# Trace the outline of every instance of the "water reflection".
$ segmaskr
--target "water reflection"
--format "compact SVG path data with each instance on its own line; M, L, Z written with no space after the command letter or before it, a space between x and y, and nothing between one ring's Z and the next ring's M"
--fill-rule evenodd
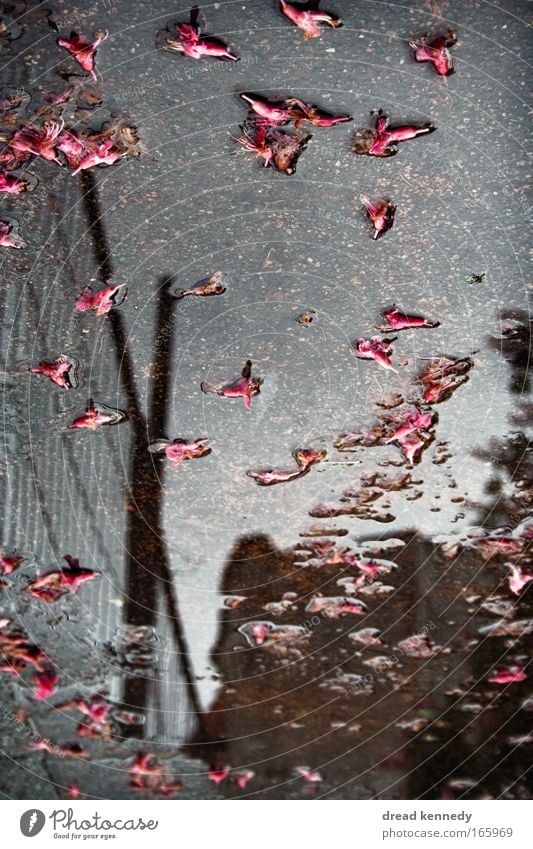
M213 651L213 660L222 677L222 687L190 744L208 764L225 764L236 770L251 769L257 774L246 790L265 797L298 796L305 791L298 769L304 765L321 774L323 781L309 784L306 792L353 798L403 798L498 795L518 776L525 752L518 740L528 734L527 716L518 710L524 693L507 689L502 698L486 680L487 674L506 653L499 641L480 640L478 629L491 618L479 603L500 589L503 571L484 572L478 556L466 550L449 564L439 547L415 533L406 533L394 557L398 566L392 595L364 595L369 610L361 615L310 615L306 610L310 597L339 595L339 583L355 570L332 555L332 548L320 564L301 566L302 550L279 551L266 535L239 540L226 566L221 590L227 598L240 600L223 614L221 636ZM272 620L281 633L279 639L261 631L256 624L272 618L271 605L291 592L291 606ZM379 644L358 645L349 636L369 627L379 632ZM255 623L256 648L243 638L243 623ZM511 612L518 618L527 612L525 596ZM360 540L361 550L379 551L379 546ZM517 640L512 653L524 659L523 650ZM236 790L229 782L221 786L230 797Z
M417 527L373 535L332 521L348 511L319 514L310 506L297 542L282 548L266 533L244 534L235 541L220 578L220 630L210 656L213 685L202 698L197 646L183 618L183 595L169 541L175 537L168 520L168 466L147 447L170 433L171 374L175 357L176 299L169 294L177 281L163 274L156 284L149 360L150 392L141 391L123 313L117 308L106 317L109 356L114 355L120 405L127 411L126 436L114 443L124 481L121 537L110 542L87 489L80 490L89 544L98 544L110 564L123 558L124 566L96 601L97 639L91 640L90 589L84 589L64 607L27 606L19 592L28 576L17 569L7 599L31 635L60 669L60 693L50 692L37 710L20 684L14 716L46 742L32 743L24 757L46 757L46 776L61 794L72 784L97 797L103 769L108 792L120 798L138 793L278 797L393 798L526 795L522 779L530 740L523 685L501 687L487 680L501 668L527 668L523 633L512 634L513 622L528 622L531 582L513 596L508 585L510 561L526 576L532 564L523 530L531 507L532 475L529 442L522 430L494 440L476 455L495 470L485 482L485 500L464 506L470 527L432 537ZM393 497L397 508L423 493L424 471L391 473L373 461L355 484L349 466L337 504L356 499L358 518L381 524L380 512ZM99 281L107 285L115 274L94 177L84 174L82 194ZM33 444L35 481L43 521L55 555L63 547L46 473L35 470L40 444ZM512 386L523 385L527 323L514 317L510 347L503 347L511 366ZM84 466L73 441L65 441L64 458L79 484ZM525 542L488 554L478 542L486 536ZM79 724L78 711L100 710L102 697L106 721ZM497 637L479 630L503 621ZM57 753L69 756L65 780ZM65 651L64 637L75 640L74 651ZM514 411L524 412L523 393ZM69 741L85 736L83 748ZM102 461L97 446L93 461Z

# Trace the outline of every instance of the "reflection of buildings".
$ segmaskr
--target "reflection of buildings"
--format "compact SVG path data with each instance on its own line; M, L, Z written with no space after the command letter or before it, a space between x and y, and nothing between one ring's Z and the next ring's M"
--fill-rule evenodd
M255 769L260 790L292 780L296 766L307 766L320 771L325 779L321 792L346 784L341 794L353 798L378 795L388 798L409 798L408 786L418 762L417 748L423 738L441 732L425 731L425 723L439 716L451 703L446 695L469 676L469 661L462 666L466 646L474 631L458 627L454 618L465 613L460 589L468 580L472 564L457 565L441 580L446 564L431 545L423 539L413 539L395 558L400 567L391 583L402 588L383 601L383 596L366 596L368 616L331 619L320 617L316 625L304 608L312 595L336 596L343 593L336 580L355 571L342 565L323 565L317 568L296 566L298 551L277 551L266 537L243 539L238 543L227 566L222 591L229 595L246 596L246 600L225 614L220 640L212 655L225 683L204 719L203 728L190 743L208 762ZM286 651L249 647L237 629L244 622L268 619L278 624L307 625L309 640ZM445 650L429 658L411 658L395 647L400 640L425 630ZM364 648L347 638L348 632L365 627L380 628L386 647ZM296 607L277 618L264 611L265 604L280 600L285 592L297 593ZM447 773L435 774L432 759L420 766L420 784L425 787L438 784ZM351 680L340 675L366 675L372 683L373 692L343 692ZM442 726L460 733L461 721L469 722L470 716L457 714L442 721ZM372 659L389 657L390 667L382 660L372 666Z
M459 796L529 798L524 778L529 768L526 743L531 741L526 712L522 709L528 689L516 684L503 690L487 682L488 673L503 663L528 662L522 639L479 639L479 627L495 620L482 604L488 598L516 605L510 616L519 619L530 617L533 585L518 599L509 596L505 557L486 561L472 549L459 549L448 557L422 535L400 534L407 544L393 557L401 568L390 576L397 591L384 602L380 595L368 598L368 616L331 619L310 616L304 608L312 595L341 596L338 578L353 571L342 565L301 566L301 550L278 551L267 537L242 538L236 545L225 570L222 593L246 598L224 614L220 639L212 654L224 684L190 745L208 762L255 769L258 783L248 789L275 798L288 792L284 784L294 778L294 768L305 765L324 774L320 791L354 798L379 795L385 798L454 798ZM491 502L479 506L482 526L515 528L528 514L532 493L530 448L523 432L493 443L483 459L490 458L499 472L487 490ZM248 646L238 629L243 623L270 619L278 625L306 626L307 639L287 650ZM525 350L529 350L529 330L526 322L514 329L510 349L514 386L526 387ZM398 651L397 642L421 631L442 648L431 658L412 658ZM379 628L387 646L362 648L346 637L348 632L363 627ZM343 674L367 676L370 671L373 693L349 694L349 679L339 679ZM277 618L264 607L281 600L285 593L295 593L295 603ZM365 665L378 655L391 658L392 667ZM531 552L522 556L524 567L531 568ZM325 684L337 678L340 687Z

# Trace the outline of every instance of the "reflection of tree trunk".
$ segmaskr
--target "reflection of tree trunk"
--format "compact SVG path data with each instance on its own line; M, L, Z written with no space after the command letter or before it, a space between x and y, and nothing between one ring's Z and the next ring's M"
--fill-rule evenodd
M158 600L162 591L180 659L181 668L187 685L188 695L195 714L200 717L201 709L173 585L162 520L164 460L149 453L147 449L151 439L159 438L167 432L167 418L173 343L173 334L165 330L172 326L175 300L168 295L170 279L159 280L154 337L156 341L153 363L153 388L147 420L142 414L135 382L133 362L128 347L123 318L118 310L111 311L107 316L115 349L117 365L128 404L128 415L133 433L131 474L128 486L128 519L126 537L126 592L125 621L132 626L156 626ZM94 176L89 172L82 172L83 200L100 278L108 286L113 273L113 264ZM147 709L152 682L148 676L126 676L124 699L127 704L142 709Z
M127 347L122 318L117 312L111 312L108 317L116 348L117 362L129 403L129 413L133 434L131 470L127 499L128 507L128 525L126 541L127 560L126 587L127 602L125 612L126 621L134 625L153 625L155 621L158 590L158 582L162 577L167 556L164 540L164 533L161 523L161 495L164 467L159 458L154 458L147 450L147 426L139 411L131 361ZM161 427L163 433L165 413L163 395L158 392L159 403L151 405L153 410L157 408L157 429L154 422L154 431ZM166 387L166 373L158 372L159 390Z
M93 174L88 171L81 171L80 180L84 210L87 221L97 268L97 273L104 284L108 285L113 273L113 263L104 223L103 215L98 194L97 183Z

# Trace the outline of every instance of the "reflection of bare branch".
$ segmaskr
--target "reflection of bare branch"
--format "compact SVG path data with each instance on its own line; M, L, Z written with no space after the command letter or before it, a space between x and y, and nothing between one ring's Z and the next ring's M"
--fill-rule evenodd
M163 278L158 285L159 291L155 320L154 375L153 390L147 419L143 415L135 380L133 363L127 342L128 337L120 310L111 311L107 317L115 350L117 365L128 404L128 412L133 433L132 462L128 488L128 518L126 534L127 563L125 620L132 626L155 625L159 593L163 594L190 699L197 718L201 723L201 707L173 584L162 517L164 464L147 451L147 447L153 438L166 432L173 340L173 313L176 301L169 294L169 278ZM98 195L97 184L92 173L86 171L81 174L84 207L101 280L108 285L113 273L113 263ZM127 676L123 698L130 705L146 709L152 681L146 676Z

